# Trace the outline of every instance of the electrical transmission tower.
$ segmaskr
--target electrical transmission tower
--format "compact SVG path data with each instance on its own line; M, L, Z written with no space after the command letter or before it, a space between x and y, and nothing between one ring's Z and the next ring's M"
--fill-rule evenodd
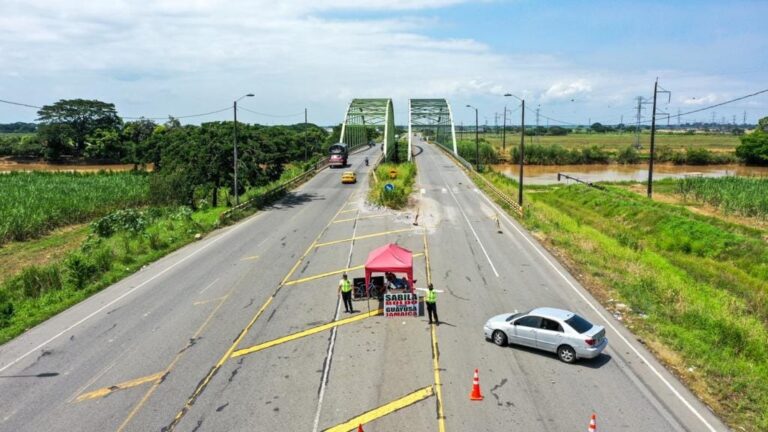
M640 142L641 123L642 121L642 112L644 105L652 104L652 101L647 99L642 96L635 97L637 103L636 108L636 121L635 138L634 147L637 149L643 148Z

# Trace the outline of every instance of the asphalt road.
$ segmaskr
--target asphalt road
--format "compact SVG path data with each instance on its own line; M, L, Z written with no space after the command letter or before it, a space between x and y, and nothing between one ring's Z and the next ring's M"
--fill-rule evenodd
M357 185L339 185L340 170L326 170L273 207L184 248L0 347L0 431L102 431L341 430L364 422L366 431L416 430L421 431L584 430L593 411L597 413L599 430L725 430L724 426L661 366L520 227L502 216L502 234L498 234L493 218L497 211L443 152L420 142L417 159L420 171L414 205L419 208L419 226L413 226L414 211L394 212L366 206L367 172L361 158L377 156L377 147L350 158L360 181ZM500 348L484 340L481 326L490 315L541 305L570 308L607 327L608 351L596 360L567 366L551 355L521 348ZM439 293L438 307L443 326L429 327L425 318L387 318L378 315L379 302L355 301L355 314L345 314L338 301L337 282L344 269L357 278L370 250L391 241L413 250L417 287L432 279ZM469 402L473 369L479 368L485 401Z

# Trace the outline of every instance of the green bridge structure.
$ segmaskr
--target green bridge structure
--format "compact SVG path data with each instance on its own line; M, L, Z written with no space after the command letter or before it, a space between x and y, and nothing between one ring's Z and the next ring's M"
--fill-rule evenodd
M385 161L396 161L400 158L395 128L394 112L392 100L388 98L374 98L370 99L353 99L347 107L341 131L340 142L347 144L350 151L370 144L374 136L382 135L381 145ZM420 133L430 140L457 154L456 133L450 106L445 99L409 99L409 113L407 155L407 160L411 160L413 155L413 148L412 143L413 133Z

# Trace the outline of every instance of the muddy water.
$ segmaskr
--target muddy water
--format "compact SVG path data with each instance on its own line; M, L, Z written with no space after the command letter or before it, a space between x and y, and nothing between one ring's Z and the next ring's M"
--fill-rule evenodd
M524 170L525 181L531 184L551 184L558 183L557 173L562 173L589 182L607 181L611 182L622 181L647 181L648 173L647 163L642 165L571 165L537 166L525 165ZM654 169L654 180L666 178L682 178L686 176L720 177L727 176L768 176L768 167L749 167L741 165L714 165L702 166L655 164ZM518 179L518 165L501 164L503 165L492 165L493 169L506 175Z
M21 162L5 159L0 159L0 173L6 173L14 171L38 171L61 172L95 172L103 170L106 171L128 171L134 168L134 164L52 164L40 162ZM151 166L146 169L151 170Z

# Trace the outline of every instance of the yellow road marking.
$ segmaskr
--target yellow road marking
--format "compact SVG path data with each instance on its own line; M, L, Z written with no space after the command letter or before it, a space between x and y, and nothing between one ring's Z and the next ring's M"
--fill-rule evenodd
M100 398L108 395L115 391L122 390L138 386L145 383L159 380L163 375L163 371L155 374L130 380L107 387L104 387L81 395L76 398L74 402L82 402L82 401Z
M372 215L355 218L350 218L338 220L333 221L334 224L338 223L354 221L356 220L369 219L382 217L389 216L388 214L379 214L375 215Z
M365 313L359 314L349 318L332 322L276 339L257 345L251 347L238 350L232 353L232 357L237 357L253 353L259 351L281 344L321 332L332 328L362 320L366 318L383 314L383 309L378 309Z
M314 248L321 237L347 204L352 197L351 193L340 209L331 219L314 240L308 247L304 253L297 261L269 298L265 302L245 328L241 332L219 361L211 368L205 378L198 384L193 393L187 400L182 408L177 414L174 419L164 430L168 432L172 432L197 398L225 362L230 358L232 353L265 310L271 303L284 284L293 274L303 260Z
M283 283L286 286L294 285L326 277L338 274L347 273L364 268L364 265L358 265L352 267L336 270L320 274L294 280ZM424 255L424 253L416 253L411 256L415 258Z
M348 210L344 210L339 212L339 214L354 212L358 210L359 209L350 209Z
M315 247L321 247L336 244L353 241L370 238L388 235L397 233L413 231L419 228L404 228L406 229L401 229L370 234L339 240L316 244Z
M156 390L162 381L163 380L157 379L132 410L118 428L116 432L122 432L128 425L132 419L139 411L150 397ZM216 313L229 297L239 282L248 274L245 273L233 286L230 290L220 301L214 309L213 309L204 322L198 329L193 336L192 339L196 339L202 333ZM188 350L184 349L177 353L172 361L160 375L163 376L171 372L176 364L187 351Z
M215 298L207 300L203 300L195 302L193 302L193 305L196 306L206 304L214 301L223 299L225 297L217 297L219 298Z
M437 398L437 408L438 432L445 432L445 418L442 394L442 387L439 364L439 353L436 330L436 326L430 326L430 333L431 337L433 372L435 384L434 385ZM423 235L425 261L426 263L427 282L431 284L431 270L430 265L428 244L426 230L424 230Z
M428 386L411 393L401 398L369 411L351 419L346 422L324 430L324 432L349 432L357 429L358 425L362 425L367 424L375 420L427 398L434 394L432 386Z
M253 255L255 256L242 257L240 261L256 260L260 257L257 255Z

